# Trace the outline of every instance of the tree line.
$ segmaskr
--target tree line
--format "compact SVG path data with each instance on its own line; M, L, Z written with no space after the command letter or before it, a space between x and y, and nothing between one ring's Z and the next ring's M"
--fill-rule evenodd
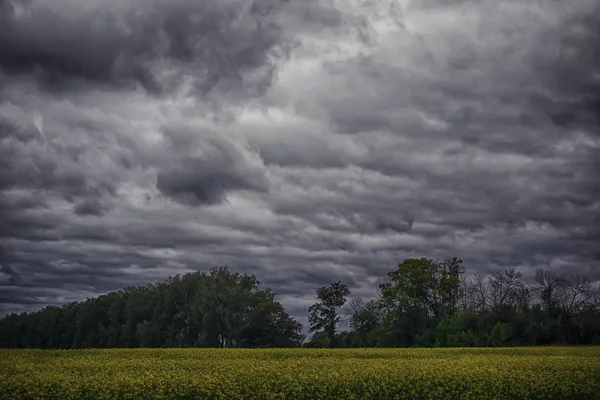
M344 283L339 281L318 289L317 294L320 302L309 310L309 320L312 337L305 347L468 347L532 345L600 344L600 290L584 275L558 275L542 269L536 271L533 283L525 282L521 273L511 268L485 276L479 272L474 275L466 275L460 258L450 258L440 261L425 258L405 260L387 274L385 281L379 285L378 296L366 302L359 298L348 298L350 291ZM343 318L347 321L348 329L337 332L336 327Z
M275 301L273 292L269 289L260 289L256 277L232 272L226 267L214 267L207 272L201 271L170 277L165 281L140 287L130 287L81 302L72 302L61 307L49 306L40 311L32 313L11 314L0 320L0 347L23 348L90 348L151 347L287 347L300 346L304 338L301 324L290 316L279 302Z
M525 282L521 273L509 268L486 277L480 273L466 276L462 260L455 258L441 260L408 258L388 272L375 297L367 301L351 295L349 287L342 281L333 282L316 290L318 301L308 309L310 339L306 342L301 323L290 316L269 288L261 289L256 276L231 272L226 266L174 276L164 281L139 287L130 287L80 302L72 302L60 307L50 306L33 313L10 314L0 319L0 347L20 348L206 347L447 347L573 344L600 344L600 289L584 276L576 275L565 276L542 270L537 270L533 282Z

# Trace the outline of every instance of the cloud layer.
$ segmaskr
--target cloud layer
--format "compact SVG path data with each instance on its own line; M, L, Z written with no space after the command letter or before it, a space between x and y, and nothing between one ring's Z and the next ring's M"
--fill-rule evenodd
M273 289L294 316L303 317L317 287L340 278L349 283L355 295L371 297L380 278L405 256L462 257L469 271L516 267L529 276L538 267L600 279L600 9L595 1L417 1L234 0L222 1L113 0L35 2L0 0L0 312L33 310L198 268L227 264L237 271L253 273Z

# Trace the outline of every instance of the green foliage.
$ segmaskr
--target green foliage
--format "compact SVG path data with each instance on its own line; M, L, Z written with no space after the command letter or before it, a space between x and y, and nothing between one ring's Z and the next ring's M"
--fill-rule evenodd
M425 330L415 335L413 346L416 347L433 347L436 343L436 330L430 328Z
M390 271L387 276L388 280L379 286L383 301L388 308L393 310L396 315L402 315L417 309L426 317L437 318L453 314L457 309L459 300L462 295L462 290L460 284L460 275L463 271L462 260L456 258L446 259L440 262L424 258L419 259L406 259L398 265L397 269Z
M489 341L489 345L497 347L503 345L507 340L507 331L508 329L507 324L497 323L492 330L490 336Z
M582 276L558 276L543 270L536 271L533 282L526 283L515 268L494 272L485 279L480 273L472 277L465 276L461 260L455 257L439 261L426 258L407 258L388 274L379 288L379 297L365 302L358 297L345 302L350 290L342 281L334 282L317 290L318 302L310 307L308 317L312 339L303 347L463 347L588 344L600 342L600 290ZM230 272L227 267L216 267L207 272L197 272L169 278L165 281L140 287L131 287L81 302L46 308L36 313L5 316L0 322L0 347L68 348L159 347L299 347L304 339L301 324L288 314L269 289L261 289L256 277ZM336 333L341 318L339 311L344 304L349 330Z
M380 301L376 300L370 300L361 307L355 309L350 316L349 325L352 331L346 333L346 337L344 341L345 345L349 347L374 347L378 345L378 328L382 323L384 316Z
M299 347L303 340L301 324L290 317L269 289L261 290L255 277L231 272L227 267L216 267L207 272L197 272L170 277L166 281L135 288L130 287L78 303L71 303L61 307L47 307L39 312L30 314L10 315L0 321L0 347L73 348L144 347Z
M571 344L590 344L600 336L600 290L591 286L584 276L555 276L542 270L537 271L534 282L529 285L524 282L520 273L513 269L493 273L487 280L472 281L465 277L461 259L451 258L440 261L425 258L415 259L409 258L398 264L397 268L387 273L387 279L379 287L380 297L363 305L360 301L355 302L349 317L350 330L335 336L335 341L342 347L466 347Z
M462 260L455 258L444 260L440 262L425 258L418 259L406 259L387 275L387 281L379 286L382 307L386 310L382 325L386 326L384 342L392 346L411 346L415 344L415 339L418 335L419 342L428 342L421 333L428 329L435 327L436 321L445 316L451 315L458 309L458 302L462 295L462 290L460 284L460 275L463 271Z
M328 348L332 346L329 336L326 332L322 331L314 334L309 342L305 343L303 347L308 348ZM338 341L345 344L348 344L342 340ZM346 346L349 347L351 346Z
M335 347L335 335L336 327L340 320L338 309L346 303L346 298L350 293L348 286L341 281L337 281L326 286L320 287L317 291L317 298L320 300L309 308L309 330L312 332L325 332L329 340L329 347Z
M462 317L459 315L443 319L436 327L435 332L435 347L471 347L475 345L476 339L476 335L474 331L469 328L465 320L469 316Z

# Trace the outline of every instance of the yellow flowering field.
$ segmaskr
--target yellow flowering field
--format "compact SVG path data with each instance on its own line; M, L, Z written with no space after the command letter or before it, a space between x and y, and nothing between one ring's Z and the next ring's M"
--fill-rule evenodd
M0 399L292 399L575 399L600 399L600 347L537 347L533 348L455 349L149 349L69 350L0 350Z

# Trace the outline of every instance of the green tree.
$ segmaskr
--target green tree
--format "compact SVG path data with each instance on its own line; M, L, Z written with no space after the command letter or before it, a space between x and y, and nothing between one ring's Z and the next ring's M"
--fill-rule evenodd
M408 258L387 274L387 280L379 286L382 304L385 310L386 315L384 319L386 343L393 346L411 346L414 342L414 338L425 330L434 328L440 318L451 315L457 311L459 300L462 296L461 275L463 271L462 260L455 258L446 259L441 262L426 258Z
M309 307L309 331L314 332L323 331L329 340L329 347L335 347L335 337L336 327L340 320L338 309L346 303L346 298L350 293L348 286L341 281L338 281L322 287L317 290L317 297L320 301Z
M358 307L354 307L350 315L349 324L352 333L354 334L351 339L353 347L373 347L377 345L377 329L382 324L383 316L380 302L377 300L370 300L364 304L360 303Z
M186 347L192 346L213 347L278 347L299 346L303 339L301 333L302 325L291 317L274 297L270 289L261 289L259 281L253 276L231 272L224 266L173 277L165 281L140 287L130 287L81 302L67 304L62 307L48 307L38 312L18 315L12 314L0 320L0 347L78 348L91 347Z
M249 313L241 330L242 345L245 347L299 347L302 343L305 337L301 333L302 325L288 315L282 305L274 300L274 294L269 290L265 290L257 295L251 312Z

